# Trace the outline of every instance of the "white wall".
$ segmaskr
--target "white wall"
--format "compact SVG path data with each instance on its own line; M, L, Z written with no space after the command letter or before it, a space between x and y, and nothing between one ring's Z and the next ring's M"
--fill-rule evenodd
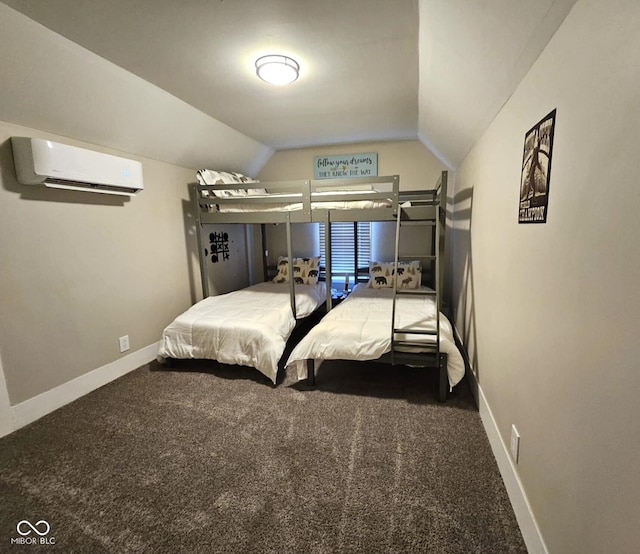
M638 167L640 131L640 4L635 0L579 1L506 105L460 167L457 178L454 242L454 294L457 310L456 323L469 350L475 374L504 441L509 444L510 426L516 424L522 439L517 473L550 553L636 552L640 541L637 519L640 502L640 453L638 407L640 346L635 336L640 317L640 261L636 236L640 233ZM525 132L555 107L557 112L547 224L518 225L519 184Z
M263 181L314 179L314 169L313 160L315 156L335 155L349 153L374 152L378 153L378 176L400 174L400 190L411 190L432 188L435 184L445 166L432 152L416 140L402 140L396 141L368 142L309 148L282 150L275 153L260 171L258 178Z
M0 282L0 349L4 374L11 404L16 405L120 358L118 337L129 334L131 353L159 341L163 327L200 296L195 243L184 231L193 224L187 184L194 174L191 170L142 158L145 190L131 199L85 192L66 191L19 184L16 179L10 136L35 136L92 148L97 147L36 130L0 122L0 224L2 271ZM123 152L107 151L119 155Z
M0 3L0 99L0 257L2 261L0 289L0 436L153 358L155 346L165 325L201 296L192 208L187 184L195 179L194 168L205 166L254 173L272 153L270 149L194 109L169 94L54 33ZM128 201L102 195L21 186L16 180L10 141L11 136L41 137L141 160L146 190ZM119 353L118 336L129 335L131 351Z

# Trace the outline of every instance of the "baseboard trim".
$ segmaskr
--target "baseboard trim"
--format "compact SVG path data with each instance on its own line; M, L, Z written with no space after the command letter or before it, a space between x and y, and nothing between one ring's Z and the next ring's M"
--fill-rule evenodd
M466 368L466 375L473 395L476 401L481 419L500 472L526 546L530 554L548 554L547 548L509 452L508 447L503 440L488 402L472 368L466 347L461 338L456 327L452 323L455 341L462 354Z
M155 359L160 343L159 341L74 379L18 404L11 407L13 428L8 431L12 432L31 423L69 403L89 393Z
M2 363L2 357L0 352L0 437L4 436L13 431L13 415L11 409Z
M547 548L510 454L508 448L501 435L489 404L480 385L471 370L467 376L473 384L472 388L477 392L477 401L481 419L505 486L520 529L529 554L548 554Z

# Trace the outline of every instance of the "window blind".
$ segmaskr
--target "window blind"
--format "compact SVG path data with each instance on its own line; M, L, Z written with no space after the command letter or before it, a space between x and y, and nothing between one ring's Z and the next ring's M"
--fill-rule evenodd
M371 251L371 222L333 222L331 226L331 266L332 276L350 274L352 283L358 267L368 267ZM326 267L325 254L325 223L319 223L319 234L321 257L321 265Z

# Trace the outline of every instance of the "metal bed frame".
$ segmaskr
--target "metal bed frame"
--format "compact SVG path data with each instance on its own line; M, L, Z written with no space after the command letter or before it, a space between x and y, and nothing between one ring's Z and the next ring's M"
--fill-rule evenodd
M427 291L420 289L397 289L393 286L393 295L391 325L391 351L377 360L394 365L414 365L438 368L439 374L438 400L445 403L448 389L447 354L440 350L440 315L443 310L444 301L443 297L444 271L447 265L446 256L446 220L448 172L443 171L434 189L404 192L398 194L398 204L393 211L396 223L394 263L394 274L397 275L399 261L420 259L432 261L430 274L423 270L423 283L431 287L433 291ZM396 308L398 298L405 295L416 296L434 296L436 308L436 325L434 330L424 330L416 328L397 328L396 323ZM399 255L401 227L412 225L420 225L432 227L430 250L428 254ZM434 344L428 346L415 340L398 340L397 334L420 336L434 336ZM330 225L326 224L325 255L327 261L328 291L330 286L330 243ZM308 382L311 386L315 385L315 374L314 359L307 360ZM343 217L335 219L332 212L325 214L325 223L338 220L345 221ZM402 350L407 347L419 347L422 352L407 352ZM378 219L361 217L357 219L375 221ZM412 202L410 207L402 207L406 201ZM331 310L331 298L327 299L327 307ZM364 216L368 210L362 210Z
M265 224L282 223L286 224L287 252L288 259L292 261L291 236L291 224L302 223L341 221L392 221L396 218L399 195L399 176L391 176L322 180L302 180L278 182L264 182L205 185L194 183L194 209L198 231L205 224L261 224L264 276L267 280ZM317 202L354 201L363 200L390 200L390 206L367 209L350 209L328 210L318 206ZM247 205L274 206L286 207L301 203L301 209L270 211L224 212L218 211L218 207ZM199 231L197 235L201 279L204 297L209 296L208 275L201 234ZM213 191L239 191L257 188L266 188L269 192L268 196L247 196L215 197ZM292 311L296 314L294 284L290 279L290 295ZM331 301L330 278L327 287L327 309L330 309ZM370 186L372 191L363 196L362 189ZM330 276L330 261L327 268Z
M209 296L208 275L200 230L203 224L261 224L264 277L266 281L267 275L265 224L283 222L286 226L287 256L292 261L291 224L321 222L325 224L325 245L327 310L332 310L331 279L331 222L396 221L394 265L397 274L398 262L404 259L427 259L433 261L430 286L436 291L429 294L434 296L437 308L436 331L430 332L394 327L397 297L407 294L426 294L415 290L394 290L391 329L392 349L379 360L393 364L416 364L440 368L439 400L445 401L447 392L446 354L440 352L439 329L443 300L442 289L444 269L446 265L445 253L447 190L448 171L443 171L434 189L399 192L399 175L341 179L240 183L209 185L194 183L194 209L196 216L197 236L203 295ZM399 256L401 228L406 225L427 225L435 229L431 235L430 252L426 255ZM416 345L410 341L395 340L398 333L418 335L435 334L435 345L426 352L416 353L401 352L402 347ZM364 209L326 209L321 202L354 201L363 200L390 200L390 206ZM301 203L301 209L270 211L220 212L217 206L236 205L290 206ZM244 196L216 197L214 191L243 191L257 187L268 189L268 196ZM292 313L296 316L294 279L289 279L289 288ZM313 360L308 360L309 384L315 384ZM373 191L362 196L363 188ZM411 206L402 206L406 202L411 202ZM423 271L423 281L428 273Z
M394 287L391 329L391 351L382 357L380 361L387 361L392 364L425 365L438 368L439 372L438 398L441 403L446 401L448 387L447 354L440 351L440 314L443 309L443 296L444 272L446 265L446 219L448 172L443 170L435 189L430 191L431 197L416 197L413 201L434 207L434 213L428 218L419 220L404 217L404 208L400 207L397 214L394 263L396 275L399 258L400 231L403 225L419 224L433 226L433 230L430 253L422 256L416 255L408 257L410 259L421 258L433 261L432 287L434 292L417 289L399 290ZM397 328L395 324L396 304L398 296L411 295L434 296L436 309L436 328L432 332L413 328ZM425 351L418 353L403 352L401 347L420 346L423 350L425 345L407 340L396 340L396 333L408 335L425 335L434 336L436 342Z

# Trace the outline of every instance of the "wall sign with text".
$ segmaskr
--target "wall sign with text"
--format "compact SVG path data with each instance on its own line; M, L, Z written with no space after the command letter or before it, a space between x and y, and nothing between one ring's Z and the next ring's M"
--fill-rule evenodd
M318 156L314 157L314 179L320 179L347 178L358 177L366 177L377 176L377 153L364 153L360 154L350 154L327 156Z

